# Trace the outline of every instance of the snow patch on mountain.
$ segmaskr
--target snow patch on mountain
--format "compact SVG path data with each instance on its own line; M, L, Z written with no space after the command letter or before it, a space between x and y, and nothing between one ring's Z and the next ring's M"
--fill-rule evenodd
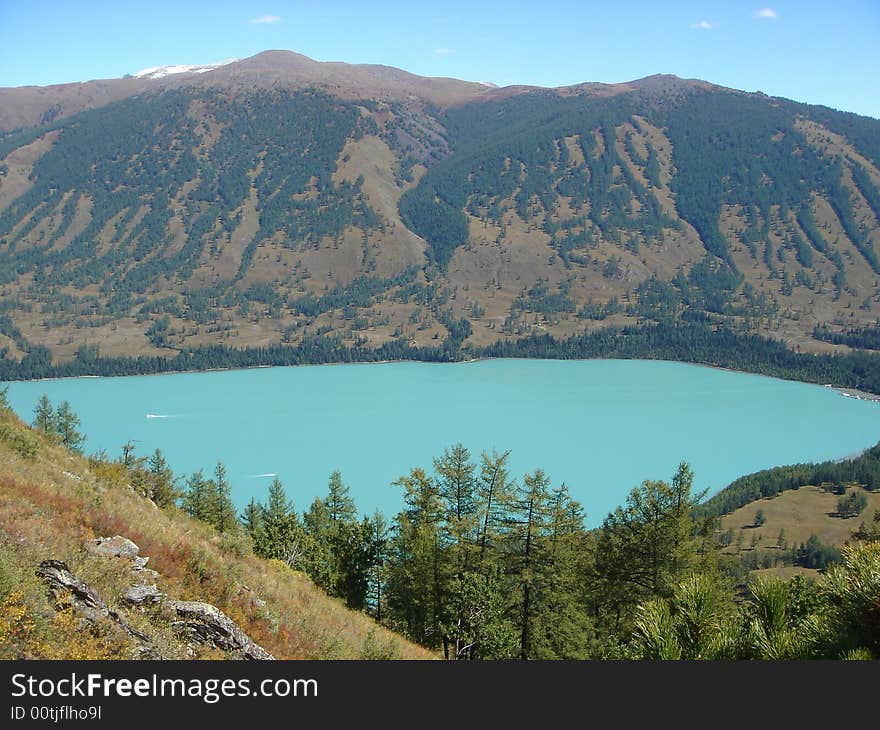
M240 59L233 58L212 64L196 65L171 65L147 68L130 75L138 78L160 79L170 75L184 73L204 73L236 61Z

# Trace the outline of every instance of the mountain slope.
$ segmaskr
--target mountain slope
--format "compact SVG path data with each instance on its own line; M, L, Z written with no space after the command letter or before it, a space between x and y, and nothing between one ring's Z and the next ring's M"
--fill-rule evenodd
M73 104L68 87L0 90L0 106L25 126L0 138L0 345L6 357L166 356L207 345L262 347L280 343L303 345L329 336L334 346L435 346L446 339L448 352L546 333L558 338L609 327L690 321L773 337L803 351L830 352L877 346L880 220L880 121L663 75L617 85L587 84L553 90L522 87L495 88L451 79L423 79L390 67L320 63L291 52L271 51L205 72L87 83Z

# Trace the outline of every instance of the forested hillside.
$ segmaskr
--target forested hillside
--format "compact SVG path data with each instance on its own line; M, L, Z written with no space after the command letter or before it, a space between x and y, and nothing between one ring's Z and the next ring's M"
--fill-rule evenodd
M529 348L531 354L555 355L558 344L531 353L542 336L555 343L597 332L651 326L781 340L793 352L876 351L880 264L880 121L703 83L656 76L623 85L499 89L449 79L420 79L392 68L319 63L277 51L169 82L106 82L114 91L102 106L87 86L74 105L68 87L50 87L38 99L20 90L0 90L0 97L22 106L21 119L32 119L0 134L0 348L10 377L25 377L51 365L96 373L122 368L105 360L141 356L140 365L158 371L189 360L197 368L211 348L256 365L256 358L241 353L281 348L288 360L307 360L319 352L338 359L374 359L366 352L445 360ZM672 358L691 359L690 347L673 347ZM857 377L836 384L864 386Z

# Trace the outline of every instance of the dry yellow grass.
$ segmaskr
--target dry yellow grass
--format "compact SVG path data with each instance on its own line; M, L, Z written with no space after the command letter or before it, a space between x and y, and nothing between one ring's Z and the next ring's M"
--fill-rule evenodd
M863 522L870 523L874 510L880 510L880 493L863 491L869 503L860 515L843 519L835 514L839 496L816 486L804 486L799 489L786 491L771 499L763 499L748 504L721 518L721 532L733 531L733 540L724 552L745 556L750 550L756 550L761 559L767 554L772 559L781 559L785 551L804 543L814 534L825 545L840 546L853 540L853 536ZM786 578L798 573L816 577L818 571L801 567L777 565L773 567L753 571L753 575L771 574ZM755 526L755 516L760 509L766 521L760 526ZM784 544L781 548L777 542L782 531Z

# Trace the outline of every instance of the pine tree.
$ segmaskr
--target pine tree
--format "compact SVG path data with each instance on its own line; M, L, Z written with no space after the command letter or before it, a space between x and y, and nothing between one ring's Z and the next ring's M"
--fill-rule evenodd
M348 486L343 483L341 472L337 470L330 475L328 486L328 496L324 501L330 521L347 522L356 519L357 511Z
M371 519L370 525L372 542L374 550L374 561L368 576L368 592L366 598L367 609L377 622L382 622L385 596L385 585L387 580L388 562L390 555L390 546L391 530L387 520L382 512L377 510Z
M227 477L226 469L222 462L218 460L214 473L214 478L209 482L212 492L211 499L212 503L211 507L212 515L211 522L219 532L223 533L235 530L238 526L235 509L231 497L231 485Z
M366 609L369 586L369 579L376 563L376 546L373 539L374 529L372 521L366 517L359 522L353 520L348 522L336 523L332 533L332 549L336 564L336 578L333 594L343 599L348 607L357 610Z
M252 498L239 517L239 519L246 533L252 540L254 547L254 554L265 557L261 548L264 543L263 508L255 498Z
M507 586L504 576L499 566L494 565L482 573L468 572L459 580L453 579L452 592L461 603L459 610L460 623L457 629L458 641L453 659L511 659L517 655L518 639L516 628L507 614L508 603Z
M531 655L535 659L588 659L588 645L593 626L586 610L586 589L583 578L586 560L586 535L584 529L584 514L581 505L572 499L565 484L549 493L547 504L547 535L543 539L543 561L540 574L542 594L535 613L535 626Z
M419 643L434 647L440 643L440 627L444 619L442 596L440 525L442 511L437 484L420 468L415 468L407 475L399 478L394 484L403 487L406 508L397 515L391 549L387 590L387 605L409 636Z
M192 518L206 522L211 522L213 514L213 503L212 486L204 477L202 470L197 470L187 480L185 489L182 499L182 506L185 512Z
M317 497L303 515L303 528L309 539L309 548L307 558L307 571L314 583L328 593L334 593L338 575L338 565L332 551L331 536L333 521L330 517L325 501Z
M307 558L303 530L295 510L293 502L288 499L281 481L276 476L269 485L267 505L254 520L256 524L253 535L256 554L266 557L281 560L291 567L302 568L306 563Z
M487 548L496 546L505 520L507 507L511 503L513 484L510 480L506 465L510 450L500 455L493 451L491 456L483 452L481 456L481 467L477 485L477 492L479 496L479 505L482 510L482 523L479 536L480 563L486 559Z
M697 552L692 512L703 494L692 494L693 474L688 465L681 463L671 483L649 480L631 491L624 506L619 507L605 518L598 533L593 565L591 571L597 579L595 609L611 621L609 628L619 633L632 618L631 612L635 605L656 596L668 597L674 587L694 564Z
M82 443L86 439L78 430L80 423L78 416L74 413L69 402L64 400L58 408L54 416L54 431L57 435L61 444L72 451L81 452Z
M305 532L309 539L309 550L308 571L315 583L332 595L342 598L350 608L361 609L366 607L369 579L375 557L372 525L369 519L357 521L357 510L339 471L334 471L329 478L327 498L315 500L303 518Z
M55 413L47 395L43 394L38 401L35 407L35 417L32 425L37 430L51 437L56 436L56 424Z
M457 444L445 451L441 457L434 460L439 495L443 512L442 532L444 569L442 577L445 608L444 613L449 617L443 628L443 645L446 658L459 658L466 643L464 639L466 600L463 592L469 584L466 577L471 571L475 562L478 530L480 522L477 504L475 473L476 465L471 461L469 451L461 444Z
M532 658L532 640L536 611L540 598L539 592L541 587L540 577L544 559L542 539L546 534L547 529L548 489L550 482L542 470L538 469L534 473L525 475L511 506L511 528L506 536L509 546L506 551L512 561L512 570L520 598L515 614L515 622L519 639L518 654L521 659Z
M147 461L151 482L151 498L158 507L166 507L175 505L181 494L175 483L175 478L172 470L159 449L157 448Z

